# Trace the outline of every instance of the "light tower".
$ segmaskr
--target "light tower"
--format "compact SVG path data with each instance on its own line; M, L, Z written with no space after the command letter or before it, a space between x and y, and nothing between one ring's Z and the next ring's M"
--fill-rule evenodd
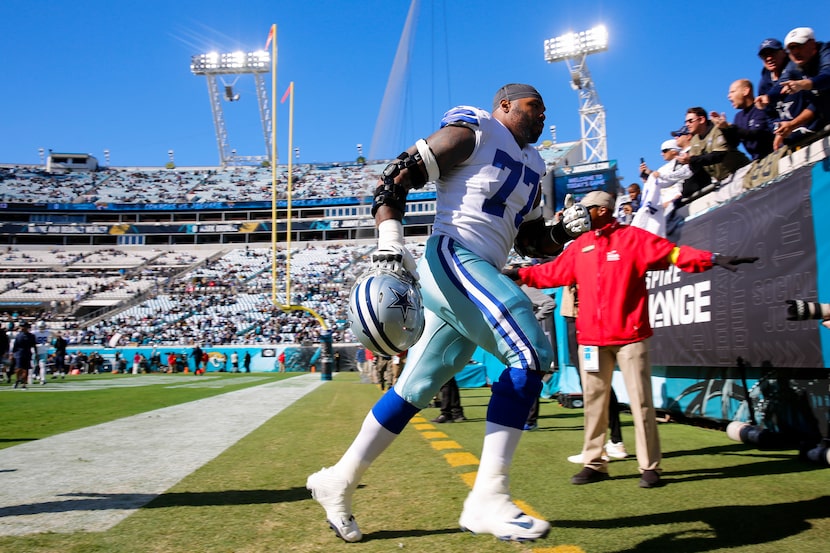
M576 33L572 32L544 41L545 60L550 63L564 60L569 68L572 88L578 91L580 104L581 134L583 157L587 162L608 160L607 150L605 116L605 111L600 102L585 60L589 54L605 51L608 47L608 33L605 27L601 25L588 30Z
M262 75L269 72L271 63L270 55L267 51L261 50L253 52L213 53L194 55L191 59L191 70L194 75L206 75L219 152L220 163L223 167L229 165L255 164L269 159L271 150L271 118L266 87ZM239 75L252 74L254 78L265 145L266 156L237 156L229 144L222 105L222 97L231 102L239 100L239 95L234 93L233 88ZM228 84L221 75L236 75L237 79ZM217 83L217 77L223 79L221 91Z

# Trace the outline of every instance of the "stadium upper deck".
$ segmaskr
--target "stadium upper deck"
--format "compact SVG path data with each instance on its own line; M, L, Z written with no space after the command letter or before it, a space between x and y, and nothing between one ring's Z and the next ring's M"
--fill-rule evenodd
M275 188L271 169L262 167L136 168L108 168L98 171L82 171L59 174L46 173L41 167L0 165L0 207L4 215L0 228L0 242L10 244L106 245L157 245L254 243L272 241L272 196L277 198L277 242L287 241L288 174L286 165L277 167ZM294 166L291 182L292 216L292 240L350 240L373 235L373 222L370 215L371 196L386 161L367 164L303 164ZM434 215L435 187L431 184L410 195L405 223L408 235L423 236L429 233ZM540 150L550 167L579 162L577 143L545 144Z
M270 241L270 200L263 200L270 191L270 170L255 168L165 170L134 169L52 176L31 168L3 168L0 172L0 198L4 215L0 230L9 247L0 256L0 304L27 310L72 314L74 322L86 329L95 324L95 340L102 340L112 328L137 327L142 338L156 335L173 337L186 323L196 337L205 320L178 316L164 329L145 322L164 318L163 312L189 313L188 302L195 301L194 312L202 313L206 305L216 306L215 318L227 322L224 339L290 339L304 334L288 323L263 328L251 313L271 318L269 255L232 244L259 237L261 242ZM382 164L362 166L301 166L295 172L297 207L293 221L296 252L337 241L342 248L321 257L348 259L346 266L359 270L354 260L366 254L366 249L349 253L342 245L373 247L374 229L366 196L373 188ZM690 219L744 192L745 182L763 186L766 176L779 179L828 157L830 139L825 138L774 161L776 166L754 164L745 169L746 178L694 200L689 206ZM353 276L341 263L328 266L324 294L317 297L306 296L297 301L317 301L333 328L342 328L343 308L341 293ZM420 240L427 234L434 212L434 188L415 193L408 203L408 240ZM297 277L298 291L319 288L310 270ZM284 250L284 205L278 208L278 250ZM138 309L135 316L118 317L131 303ZM567 159L568 147L554 150L553 159ZM250 191L247 201L233 201L235 191ZM107 242L118 237L143 239L132 248L129 241ZM111 312L99 322L89 320L98 310ZM229 296L239 296L239 302L229 302ZM322 259L312 261L322 268ZM155 236L160 246L151 245Z
M292 216L289 224L287 209L288 174L286 165L277 167L275 187L270 168L254 167L200 168L108 168L103 170L50 174L38 167L0 166L0 242L12 245L36 244L70 246L147 245L151 246L229 244L298 241L354 240L374 236L374 224L370 214L371 196L385 161L366 164L307 164L294 166L291 181ZM687 212L692 216L742 192L746 184L755 187L805 164L826 158L830 143L826 137L784 156L772 155L748 165L729 187L693 200ZM410 192L404 223L407 237L428 236L435 213L435 188L431 183L422 190ZM580 163L579 142L545 144L539 148L552 176L552 169ZM276 196L276 228L272 230L272 199ZM544 194L553 194L550 183L543 183Z
M4 215L0 228L0 240L9 244L104 245L142 245L209 244L271 242L272 173L270 169L253 167L160 169L156 168L124 168L54 175L35 167L6 167L0 168L0 207ZM293 240L354 239L360 226L372 226L365 198L370 197L383 165L301 165L294 168L291 183L292 188ZM287 241L287 168L280 166L276 175L277 221L277 241Z

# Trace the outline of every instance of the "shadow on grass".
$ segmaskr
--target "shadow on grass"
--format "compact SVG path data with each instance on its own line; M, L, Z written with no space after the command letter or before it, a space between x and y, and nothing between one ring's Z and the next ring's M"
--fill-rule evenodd
M161 495L147 494L81 492L61 495L65 499L4 507L0 508L0 517L78 511L100 511L120 509L187 507L241 505L287 503L298 501L311 500L310 492L303 486L281 490L266 489L252 490L228 490L204 492L179 492L165 493Z
M386 530L369 533L364 535L362 542L377 540L385 540L406 538L415 537L429 536L450 534L454 534L464 532L458 526L451 528L445 528L428 530L424 529L400 530Z
M538 418L564 419L569 419L582 418L583 414L581 410L578 411L569 411L559 412L551 414L542 415Z
M311 500L311 494L304 486L280 490L261 489L257 490L227 490L208 492L182 492L166 493L159 496L147 505L146 508L159 508L189 506L217 506L280 503L289 503L297 501Z
M718 455L736 453L742 453L748 451L748 447L741 443L731 442L721 445L684 450L676 450L662 453L662 458L685 457L692 455Z
M580 427L574 427L566 425L560 426L551 426L546 424L544 427L540 426L532 432L534 433L561 432L578 432L579 434L583 434L583 429Z
M643 541L633 548L621 549L617 553L655 552L697 553L734 547L743 547L773 542L796 535L812 528L809 519L830 518L830 496L823 496L810 500L764 505L719 506L684 510L640 516L591 520L555 520L553 526L563 528L613 530L622 527L648 527L663 524L670 529L673 525L702 523L708 526L709 530L668 531L660 536Z
M463 400L462 398L462 406L465 408L472 408L479 407L484 408L488 407L489 403L489 400L485 401L481 403L467 401L465 397Z
M804 472L812 472L817 470L826 471L827 469L817 464L800 461L791 455L784 458L778 458L738 465L707 469L695 469L676 471L671 471L664 479L666 483L680 483L690 481L698 481L714 479L729 479L753 477L763 477L778 474L794 474Z
M131 494L127 493L115 494L107 493L107 494L91 492L89 493L79 492L68 494L61 494L65 499L26 504L8 506L0 508L0 518L11 516L29 515L47 513L57 513L77 511L100 511L120 509L138 509L158 496L154 494Z

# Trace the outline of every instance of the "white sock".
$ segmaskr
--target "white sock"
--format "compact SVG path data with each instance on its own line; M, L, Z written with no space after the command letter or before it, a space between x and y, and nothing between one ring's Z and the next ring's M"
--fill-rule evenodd
M359 432L350 446L340 459L332 468L347 480L349 485L356 486L365 472L378 456L393 442L397 435L383 427L377 420L371 410L367 415Z
M501 425L487 421L480 463L475 483L471 494L482 496L498 494L505 494L509 496L509 470L517 447L522 434L522 430Z

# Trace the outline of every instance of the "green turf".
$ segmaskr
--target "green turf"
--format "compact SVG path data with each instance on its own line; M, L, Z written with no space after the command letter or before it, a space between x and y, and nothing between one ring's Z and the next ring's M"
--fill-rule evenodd
M45 388L33 383L30 390L14 389L8 384L1 384L0 405L9 406L4 411L5 428L0 433L0 449L18 444L152 410L213 396L242 388L289 377L293 373L209 373L204 377L190 373L166 374L132 375L111 374L71 376L64 379L49 379ZM153 382L158 375L171 382L149 385L141 385L89 390L69 391L60 390L81 384L93 384L97 382L125 384ZM214 387L213 382L222 382Z
M335 461L351 441L369 407L381 394L373 385L359 383L356 373L340 374L284 411L114 528L102 533L49 534L0 539L0 551L29 552L333 552L532 552L541 553L662 552L826 552L830 526L830 470L797 460L793 451L760 451L728 440L722 432L675 424L661 424L666 488L640 490L636 461L629 459L610 463L611 481L576 487L567 481L579 468L564 459L582 447L581 410L569 410L543 399L539 430L525 434L515 459L512 480L513 495L552 521L553 530L548 538L529 544L502 543L489 536L474 536L458 531L457 519L468 488L459 476L470 467L452 467L412 424L367 473L355 497L354 510L365 536L362 544L344 544L327 528L322 511L304 488L306 475ZM480 454L489 389L461 390L468 422L434 426L474 456ZM16 393L1 395L9 428L19 423L16 406L36 399ZM85 399L94 412L113 412L112 404L121 403L115 394ZM633 430L630 417L623 414L624 437L633 450ZM423 414L430 419L439 413L429 408ZM147 391L146 399L168 393ZM58 394L38 394L54 401Z

